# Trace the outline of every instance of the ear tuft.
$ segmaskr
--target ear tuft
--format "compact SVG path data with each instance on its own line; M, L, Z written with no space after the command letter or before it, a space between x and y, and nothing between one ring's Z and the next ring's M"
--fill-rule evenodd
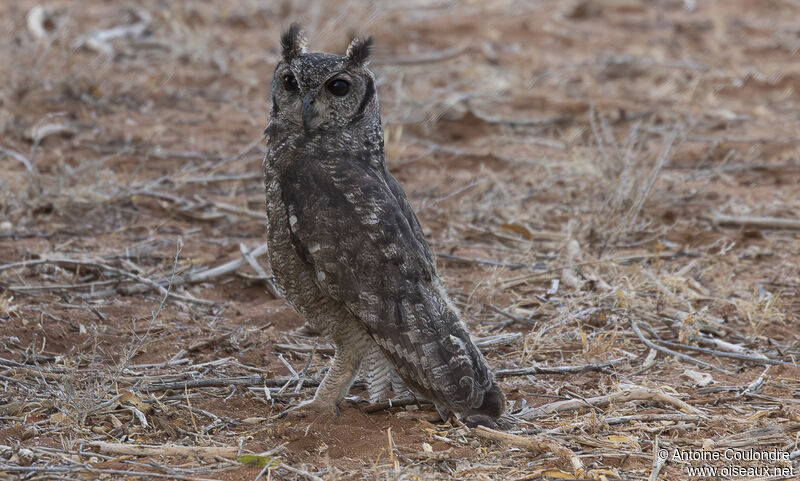
M297 23L292 23L289 29L281 35L281 40L282 54L285 61L289 62L293 57L306 52L307 39L302 27Z
M353 64L358 65L365 65L368 61L371 54L374 43L372 36L365 38L354 38L349 45L346 52L346 55Z

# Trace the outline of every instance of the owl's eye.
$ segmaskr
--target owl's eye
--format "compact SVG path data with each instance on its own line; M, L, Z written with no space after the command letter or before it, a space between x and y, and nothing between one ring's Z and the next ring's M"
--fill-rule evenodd
M298 90L299 88L296 78L291 74L288 73L282 76L282 82L286 91L293 92Z
M350 85L346 80L340 79L335 79L329 82L328 82L326 86L329 92L336 96L341 97L347 95Z

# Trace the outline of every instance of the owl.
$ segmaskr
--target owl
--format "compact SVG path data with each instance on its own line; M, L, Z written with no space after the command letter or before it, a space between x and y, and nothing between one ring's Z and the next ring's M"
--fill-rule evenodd
M400 379L415 395L433 402L443 420L453 415L470 425L493 425L505 410L505 397L447 295L435 269L435 261L404 191L385 165L384 146L375 75L367 68L373 38L354 38L343 55L307 52L304 33L295 23L281 36L282 56L275 69L271 90L271 110L265 134L269 137L263 167L266 194L268 257L276 283L286 299L311 325L329 337L335 348L332 363L312 400L289 409L298 412L334 413L361 368L373 396L383 394Z

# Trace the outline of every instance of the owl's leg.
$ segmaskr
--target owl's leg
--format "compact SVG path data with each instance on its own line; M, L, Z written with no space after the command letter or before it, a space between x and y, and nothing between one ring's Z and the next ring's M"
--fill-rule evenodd
M369 396L371 402L376 402L395 386L394 382L395 378L399 379L391 363L381 350L377 343L372 342L370 348L361 365L361 375L366 380Z
M342 400L349 390L358 372L363 358L368 351L372 340L355 319L344 319L332 326L331 336L335 348L335 352L332 364L318 388L313 399L300 404L290 409L287 413L304 415L313 413L324 414L338 414L337 404Z

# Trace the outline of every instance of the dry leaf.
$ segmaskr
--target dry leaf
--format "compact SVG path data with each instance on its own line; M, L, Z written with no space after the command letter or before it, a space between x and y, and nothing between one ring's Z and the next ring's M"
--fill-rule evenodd
M50 415L49 422L52 424L63 424L67 425L71 424L75 424L76 422L72 417L64 413L58 412Z
M611 476L617 479L621 479L620 475L615 470L605 469L591 469L587 474L593 478L597 479L598 478L602 479L606 476Z
M625 435L610 435L606 437L607 439L613 442L624 444L632 444L633 440L629 437Z
M140 411L144 413L148 413L152 408L152 406L148 404L141 401L139 397L127 390L122 389L118 392L123 395L119 400L119 404L128 404L134 407Z
M689 369L685 369L682 375L692 380L695 387L704 387L714 382L713 377L708 373L704 373L696 371Z
M509 230L517 234L518 234L524 238L532 241L534 237L532 232L526 227L522 225L514 223L505 223L498 226L504 229Z
M549 469L542 472L542 476L546 477L558 479L578 479L574 475L560 470L554 469Z

